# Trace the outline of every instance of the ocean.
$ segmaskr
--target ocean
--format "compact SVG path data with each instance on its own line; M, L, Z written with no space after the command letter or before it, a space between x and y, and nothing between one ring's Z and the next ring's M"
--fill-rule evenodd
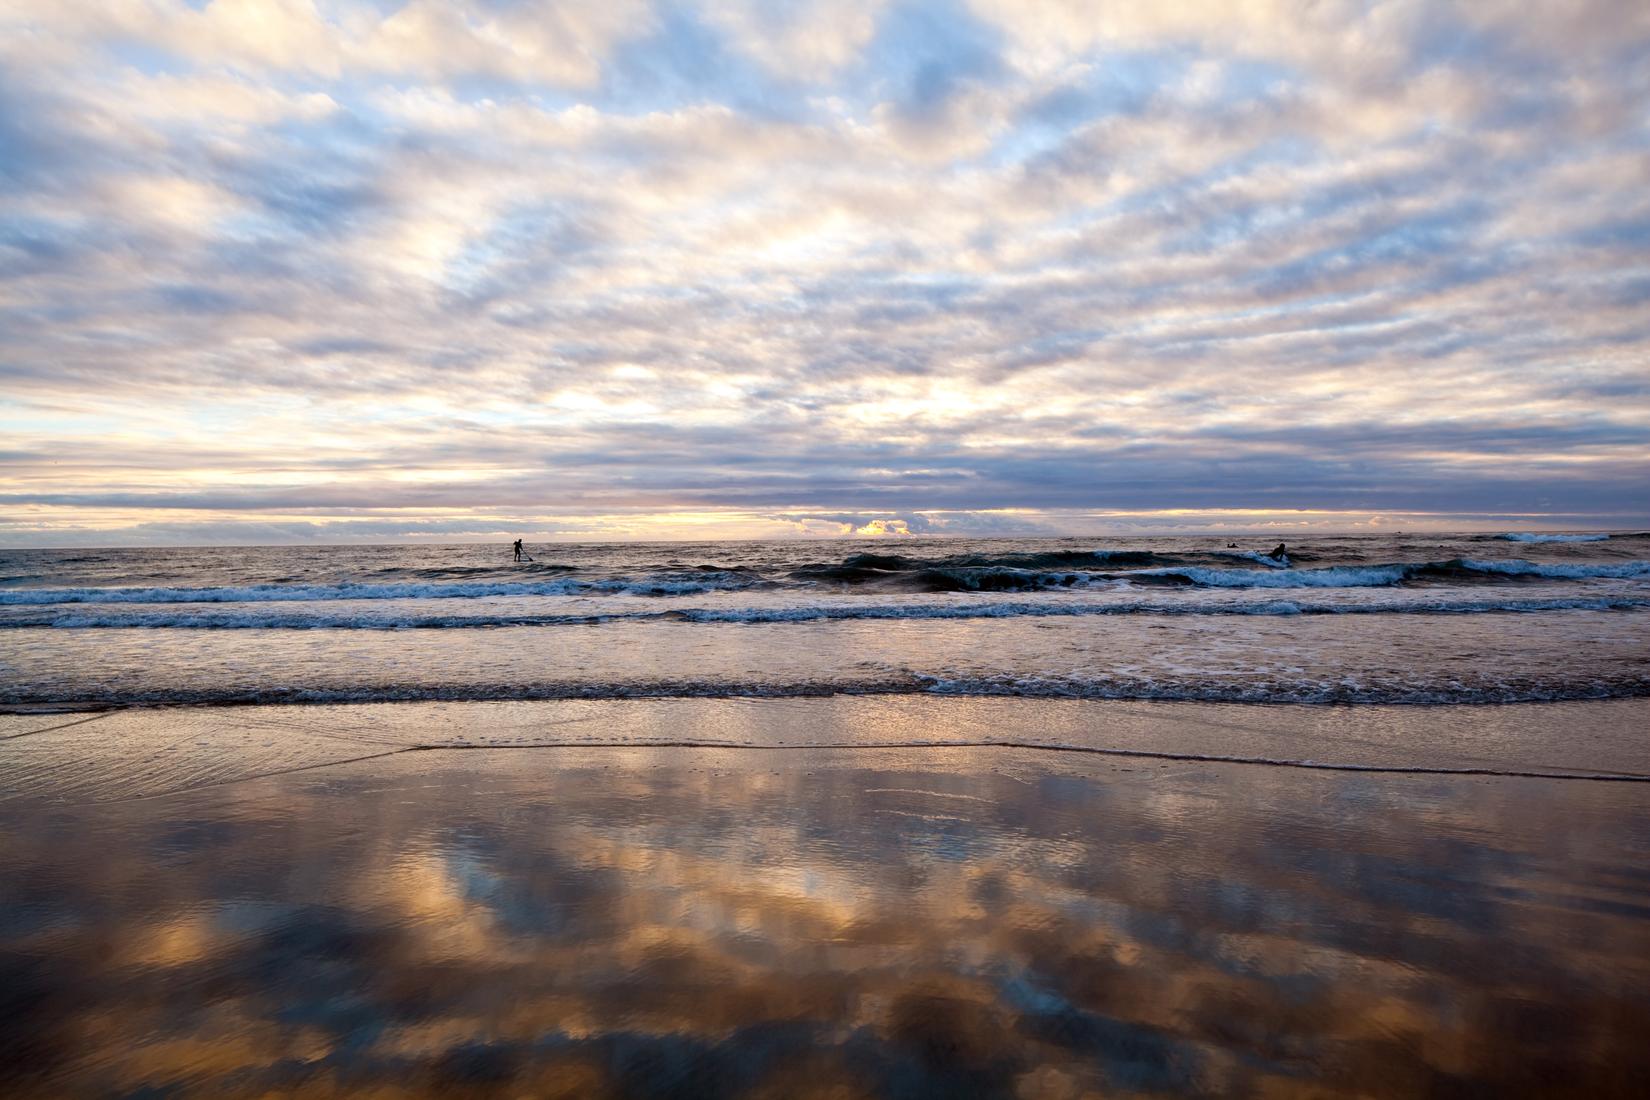
M538 545L518 564L506 545L14 550L0 552L0 708L16 711L167 705L904 694L1029 696L1246 702L1460 704L1650 696L1650 534L1508 534L1376 534L1291 540L1284 562L1267 557L1275 541L1256 537L965 539Z

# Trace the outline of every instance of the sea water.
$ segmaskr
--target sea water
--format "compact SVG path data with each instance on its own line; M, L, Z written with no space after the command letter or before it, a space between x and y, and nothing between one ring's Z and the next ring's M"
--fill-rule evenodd
M1473 703L1650 696L1650 533L1504 534L1304 537L1275 560L1272 539L1163 538L969 539L538 545L519 563L503 545L0 550L0 708L86 709L133 705L496 699L944 694L1329 703Z

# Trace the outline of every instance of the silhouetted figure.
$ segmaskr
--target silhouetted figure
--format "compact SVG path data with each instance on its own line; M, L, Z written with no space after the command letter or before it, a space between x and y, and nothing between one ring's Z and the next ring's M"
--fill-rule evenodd
M1227 548L1238 548L1238 544L1234 542L1230 542L1227 544Z
M1285 561L1287 556L1285 544L1280 542L1276 548L1267 556L1278 561Z
M523 541L519 538L513 542L513 559L516 563L522 561L523 555Z

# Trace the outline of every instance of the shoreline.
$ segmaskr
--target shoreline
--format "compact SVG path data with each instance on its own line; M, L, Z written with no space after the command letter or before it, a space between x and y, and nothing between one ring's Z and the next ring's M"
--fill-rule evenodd
M395 697L351 697L344 692L335 697L299 698L235 698L202 700L74 701L0 703L0 720L65 715L100 715L122 713L225 711L277 708L291 709L376 707L542 705L581 703L602 704L701 702L766 703L895 698L904 699L1020 701L1032 705L1047 703L1076 703L1093 705L1198 706L1245 709L1374 710L1486 709L1601 704L1650 703L1650 690L1583 693L1520 698L1289 698L1208 697L1192 695L1118 695L997 691L974 692L935 690L924 685L909 688L899 685L880 690L771 691L639 692L620 694L581 694L576 692L512 695L486 693Z
M100 711L0 715L0 800L62 797L104 799L123 791L144 797L401 754L488 750L744 749L798 753L996 750L1172 763L1264 767L1352 774L1515 778L1630 783L1650 782L1650 740L1633 732L1650 727L1650 699L1418 707L1410 704L1321 705L890 695L789 698L702 698L480 702L402 702L129 708ZM166 757L190 763L168 773Z

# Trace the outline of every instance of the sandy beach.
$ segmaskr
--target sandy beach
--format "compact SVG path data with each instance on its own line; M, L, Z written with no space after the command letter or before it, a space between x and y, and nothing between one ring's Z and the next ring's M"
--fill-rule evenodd
M1632 1095L1650 1068L1650 752L1645 701L1482 707L1309 708L1027 700L840 697L820 700L678 700L196 709L0 716L0 1015L0 1079L8 1096L539 1096Z

